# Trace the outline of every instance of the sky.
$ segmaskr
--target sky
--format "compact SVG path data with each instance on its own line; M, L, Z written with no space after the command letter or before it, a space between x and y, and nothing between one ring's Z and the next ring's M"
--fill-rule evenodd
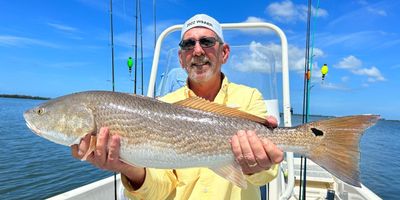
M49 97L55 97L75 92L89 90L112 90L110 14L110 1L99 0L37 1L17 1L0 1L0 79L0 94L19 94ZM399 88L400 84L400 28L398 20L400 16L400 1L381 0L327 1L318 2L314 0L312 4L311 38L312 72L310 96L310 114L338 116L361 114L378 114L387 119L400 120ZM204 13L213 17L222 23L253 22L266 22L275 24L285 32L289 46L289 57L291 104L295 113L302 113L307 19L307 1L284 0L280 1L214 1L210 0L196 1L170 0L156 1L140 1L141 15L138 15L138 22L137 53L137 93L141 93L141 67L143 62L143 93L146 94L156 37L167 27L177 24L181 24L195 14ZM271 66L275 66L278 75L269 79L268 83L277 82L279 89L280 79L279 41L273 32L264 30L248 30L237 33L230 31L224 31L225 41L232 46L247 46L232 48L229 64L222 69L239 71L246 76L242 81L248 80L250 76L261 77L269 73ZM113 0L113 18L115 90L123 92L133 92L133 84L134 72L128 73L127 58L135 55L136 8L134 0ZM179 41L179 32L174 32L162 45L160 64L160 71L179 66L176 62L176 48ZM330 68L323 82L319 70L325 62ZM260 61L270 62L262 69ZM162 72L157 75L159 81ZM268 88L262 93L268 93Z

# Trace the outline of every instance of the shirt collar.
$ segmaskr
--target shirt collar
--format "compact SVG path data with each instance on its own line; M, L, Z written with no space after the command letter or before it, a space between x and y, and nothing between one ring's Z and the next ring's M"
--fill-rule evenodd
M226 105L228 90L229 83L230 83L227 77L221 71L223 79L222 82L221 87L217 95L214 100L214 102L221 104ZM188 98L197 96L188 86L188 78L186 81L184 92L185 98Z

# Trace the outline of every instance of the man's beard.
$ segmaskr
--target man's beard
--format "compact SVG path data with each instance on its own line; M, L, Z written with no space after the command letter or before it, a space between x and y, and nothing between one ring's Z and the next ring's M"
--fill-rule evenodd
M210 61L205 55L200 55L202 56L194 56L188 63L188 69L187 67L189 77L191 80L198 83L202 82L206 82L211 79L214 73L214 66ZM209 66L204 66L207 65Z

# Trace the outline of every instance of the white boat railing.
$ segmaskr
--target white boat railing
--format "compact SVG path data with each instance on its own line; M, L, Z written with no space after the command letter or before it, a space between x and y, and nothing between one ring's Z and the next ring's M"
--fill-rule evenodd
M289 79L288 56L288 45L286 36L282 30L274 24L261 22L255 22L253 23L225 23L221 24L222 29L267 29L272 30L279 36L281 44L281 50L282 58L281 56L282 70L282 84L283 118L285 127L292 127L290 109L291 107L290 102ZM286 155L286 159L288 168L288 184L281 186L281 183L279 177L275 181L271 182L269 190L270 194L279 194L279 196L273 197L270 196L270 199L289 199L293 192L294 185L295 183L294 176L293 153L287 151ZM161 45L164 39L171 33L182 29L183 25L174 25L164 30L160 35L156 43L149 83L148 88L147 96L154 97L154 93L159 60L160 57Z

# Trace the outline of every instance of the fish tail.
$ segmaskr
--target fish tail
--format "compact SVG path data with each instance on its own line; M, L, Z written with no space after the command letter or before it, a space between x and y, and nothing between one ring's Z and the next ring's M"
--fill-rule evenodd
M379 115L359 115L355 116L351 116L335 118L314 122L304 125L299 128L306 128L314 134L318 138L321 140L309 153L308 157L316 163L328 171L341 180L354 186L361 187L359 176L359 161L360 157L359 144L360 137L365 130L376 123L379 118Z

